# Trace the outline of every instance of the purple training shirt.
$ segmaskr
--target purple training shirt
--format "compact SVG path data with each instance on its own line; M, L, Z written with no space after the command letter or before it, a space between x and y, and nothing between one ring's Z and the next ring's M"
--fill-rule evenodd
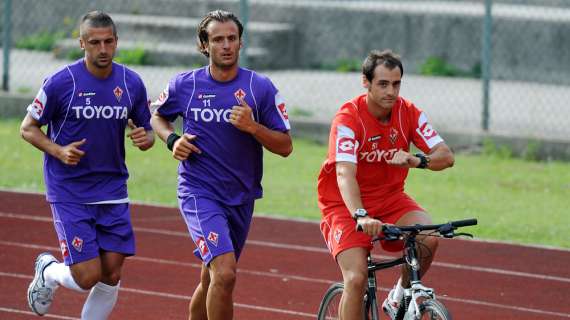
M46 79L33 102L27 109L29 114L43 125L48 124L47 136L61 147L85 138L87 142L78 148L85 152L77 166L69 166L46 153L44 159L44 173L47 191L47 201L54 202L91 203L105 201L123 200L128 197L126 182L129 176L125 163L124 139L128 118L132 119L136 126L151 130L147 93L141 78L133 71L120 64L114 63L111 75L105 79L98 79L87 71L83 58L74 63L66 66Z
M229 122L230 109L239 104L236 96L241 96L253 110L254 120L272 130L287 132L290 128L284 102L274 85L268 78L250 70L240 68L236 78L227 82L218 82L211 77L208 66L188 72L180 73L174 77L156 102L158 114L173 122L180 115L183 119L183 132L198 136L193 143L201 150L202 154L193 154L179 165L179 180L178 191L179 195L193 194L216 200L229 205L240 205L262 197L261 181L263 169L262 164L262 145L250 134L240 131Z

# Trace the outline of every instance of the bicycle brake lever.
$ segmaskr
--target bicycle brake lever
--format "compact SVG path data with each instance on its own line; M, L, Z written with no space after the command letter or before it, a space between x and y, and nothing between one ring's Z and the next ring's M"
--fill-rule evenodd
M401 238L402 234L401 230L399 228L391 226L385 226L387 225L383 226L382 231L384 235L384 240L389 241L395 240L399 240Z
M437 231L443 236L445 236L447 234L453 234L454 229L455 229L452 225L448 223L449 224L442 225Z
M456 233L455 236L464 236L468 237L473 238L473 235L469 233Z

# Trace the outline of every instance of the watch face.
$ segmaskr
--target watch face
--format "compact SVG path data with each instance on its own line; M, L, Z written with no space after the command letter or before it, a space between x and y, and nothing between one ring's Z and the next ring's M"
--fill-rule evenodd
M358 217L364 217L368 215L366 210L364 209L356 209L355 212L355 216Z

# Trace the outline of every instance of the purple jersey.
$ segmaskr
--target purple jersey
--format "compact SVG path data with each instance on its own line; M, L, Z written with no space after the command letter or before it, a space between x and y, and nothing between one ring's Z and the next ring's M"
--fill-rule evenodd
M158 106L157 112L166 119L173 121L180 115L183 119L183 132L198 136L193 142L203 153L193 154L179 165L179 180L178 191L179 195L192 194L216 200L228 205L240 205L261 197L262 193L261 181L262 175L262 145L250 134L240 131L229 122L230 112L233 106L239 105L237 97L243 97L248 105L253 109L254 120L272 130L287 132L290 128L284 102L277 90L269 79L250 70L239 68L237 78L227 82L218 82L211 77L208 66L191 71L178 74L170 82L155 104Z
M91 203L105 201L122 200L128 197L126 184L128 173L125 163L124 139L128 118L132 119L136 126L151 130L147 93L141 78L133 71L120 64L114 63L111 75L105 79L98 79L87 71L83 58L74 63L66 66L46 79L33 102L27 109L29 114L43 125L48 124L47 136L54 142L62 146L85 138L87 142L78 148L85 152L77 166L69 166L46 153L44 159L44 171L47 193L47 201L52 202Z

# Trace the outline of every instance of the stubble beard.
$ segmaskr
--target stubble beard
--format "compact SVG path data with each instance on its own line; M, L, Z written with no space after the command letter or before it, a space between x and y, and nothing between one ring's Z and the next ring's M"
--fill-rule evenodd
M218 59L212 59L212 64L217 68L222 70L226 70L231 69L237 66L239 58L239 55L236 54L235 58L230 62L225 62L221 59L217 60Z

